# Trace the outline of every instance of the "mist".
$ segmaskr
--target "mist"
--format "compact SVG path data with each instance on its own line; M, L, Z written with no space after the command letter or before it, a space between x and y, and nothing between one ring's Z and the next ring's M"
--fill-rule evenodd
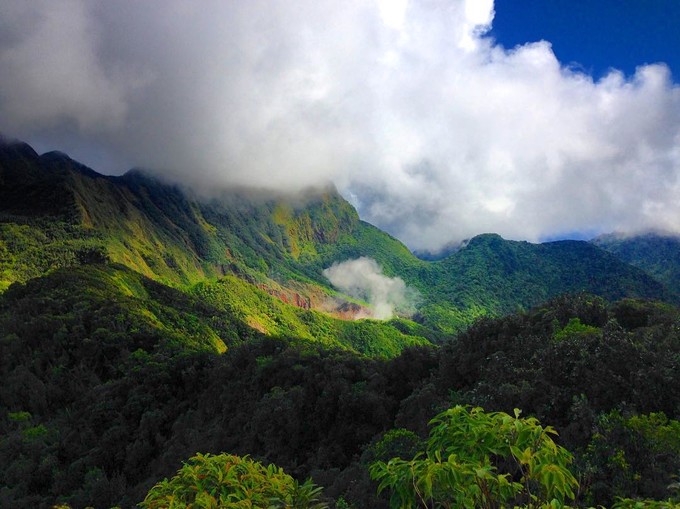
M416 290L408 287L401 278L384 276L382 269L374 259L366 257L362 257L355 259L335 263L323 271L323 275L329 280L334 287L352 297L368 302L372 313L368 316L360 316L356 318L372 318L382 320L393 318L395 314L408 315L413 314L418 294Z
M232 2L173 0L98 2L79 0L0 0L0 133L27 141L41 151L59 149L102 173L119 174L132 167L149 168L200 192L232 186L256 186L288 191L332 182L358 209L361 217L393 234L413 249L435 250L482 232L497 232L507 238L535 240L578 232L640 231L650 228L680 233L680 89L665 64L641 65L632 77L615 70L598 80L557 60L548 41L537 41L513 48L504 48L488 35L494 19L492 0L398 1L253 0Z

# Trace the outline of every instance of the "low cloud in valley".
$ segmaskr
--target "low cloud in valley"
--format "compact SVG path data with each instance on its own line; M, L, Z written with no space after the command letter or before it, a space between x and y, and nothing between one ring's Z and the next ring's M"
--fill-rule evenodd
M369 317L383 320L392 318L396 313L403 314L409 314L413 311L417 296L417 291L408 287L400 277L388 277L382 273L382 269L376 261L367 257L360 258L336 263L323 271L324 276L329 280L334 287L352 297L366 301L371 305L371 313Z

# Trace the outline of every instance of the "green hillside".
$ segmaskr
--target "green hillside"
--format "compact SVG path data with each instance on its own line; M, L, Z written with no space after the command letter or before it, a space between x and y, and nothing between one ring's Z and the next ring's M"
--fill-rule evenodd
M399 242L360 220L355 210L332 189L314 190L288 197L266 195L245 189L226 191L218 197L197 199L189 193L135 169L120 177L106 177L86 169L63 154L53 153L39 156L27 145L15 144L0 148L0 210L4 229L2 246L8 257L3 267L4 287L14 280L21 281L55 267L76 264L82 245L99 247L112 261L124 264L143 274L168 284L181 286L231 273L260 282L272 279L285 283L291 279L329 286L321 271L334 261L351 256L365 255L379 257L388 272L394 272L412 258L409 251ZM63 252L49 266L40 260L44 247ZM32 206L34 194L36 203L51 205Z
M505 240L496 235L481 235L471 240L466 247L441 260L429 262L418 259L399 241L359 219L357 212L333 188L310 190L291 196L276 196L245 189L234 189L209 197L200 197L136 169L118 178L99 175L57 151L40 156L24 143L0 147L0 291L15 281L26 281L56 268L110 260L167 285L184 289L231 274L274 295L293 295L313 308L329 311L327 301L337 295L321 272L332 263L365 256L375 259L388 277L399 277L421 294L420 307L414 319L434 331L451 334L469 325L480 316L497 316L529 307L564 292L588 291L607 298L636 297L671 299L671 295L657 280L585 242L560 242L536 245ZM290 324L289 331L300 327Z
M664 286L639 269L623 263L614 256L582 241L563 241L539 244L503 240L499 235L487 234L474 237L466 247L440 261L432 262L417 277L427 285L424 290L435 296L421 310L425 323L435 325L463 321L470 324L479 315L497 316L528 308L561 294L585 291L613 300L628 296L651 298L671 299L671 294Z
M176 348L222 353L232 346L267 336L294 340L376 357L392 357L408 346L428 345L438 337L430 330L411 321L396 319L389 321L367 320L347 321L287 304L251 284L230 275L215 282L200 283L184 291L163 285L118 264L89 264L76 267L62 268L23 284L15 284L4 294L5 302L21 304L17 313L12 312L4 322L4 333L30 337L40 334L57 339L64 335L74 334L84 339L114 341L113 337L153 337L152 345L159 343ZM55 321L67 323L66 328L53 329L48 326Z
M367 320L349 321L333 318L323 313L290 305L270 295L266 292L233 276L226 276L218 281L201 283L191 288L190 293L207 305L215 306L216 312L224 311L232 314L252 328L266 335L321 343L329 347L341 348L376 357L391 357L397 355L404 347L423 345L438 341L438 336L431 330L407 320L395 319L389 321Z
M638 235L627 235L611 234L599 236L591 241L594 245L611 253L627 263L643 270L675 292L676 294L680 293L680 238L676 235L650 232Z

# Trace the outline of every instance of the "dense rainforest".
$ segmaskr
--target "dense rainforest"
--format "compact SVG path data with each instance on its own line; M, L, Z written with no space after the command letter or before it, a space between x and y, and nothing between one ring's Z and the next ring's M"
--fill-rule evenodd
M549 507L625 506L621 499L658 500L661 508L680 502L680 318L674 272L655 254L636 247L634 259L624 260L612 244L566 241L541 244L507 241L492 233L475 237L463 248L435 262L418 259L395 239L359 219L355 210L332 189L315 190L292 199L240 190L207 199L136 170L121 177L104 177L56 152L40 156L25 144L10 143L0 146L0 424L0 507L136 507L167 507L168 493L178 497L193 472L227 486L226 471L241 472L231 490L273 485L277 489L256 494L279 507L454 507L471 500L472 507L537 504L541 485ZM398 277L417 293L415 309L387 320L353 319L370 310L373 302L339 292L323 274L332 263L363 256L377 260L386 277ZM424 475L419 503L403 486L422 486L403 472L444 472L442 455L457 458L482 487L496 486L497 498L469 491L463 499L446 499L452 491ZM484 440L510 440L500 432L509 426L542 436L529 446L495 447L477 455ZM530 465L533 452L544 461L554 450L553 477L535 477L511 465Z

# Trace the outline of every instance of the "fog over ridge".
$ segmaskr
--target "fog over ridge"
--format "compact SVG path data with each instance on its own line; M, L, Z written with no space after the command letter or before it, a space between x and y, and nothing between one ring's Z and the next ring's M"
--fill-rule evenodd
M601 80L560 64L546 40L506 49L487 36L494 19L492 0L387 1L257 0L238 2L171 0L92 2L82 0L0 1L0 132L46 149L60 149L100 172L121 173L133 166L148 167L200 190L239 184L292 190L333 181L366 220L392 233L414 249L434 249L490 230L508 238L534 240L577 231L635 231L650 228L680 233L680 89L665 64L642 65L632 77L613 70Z

